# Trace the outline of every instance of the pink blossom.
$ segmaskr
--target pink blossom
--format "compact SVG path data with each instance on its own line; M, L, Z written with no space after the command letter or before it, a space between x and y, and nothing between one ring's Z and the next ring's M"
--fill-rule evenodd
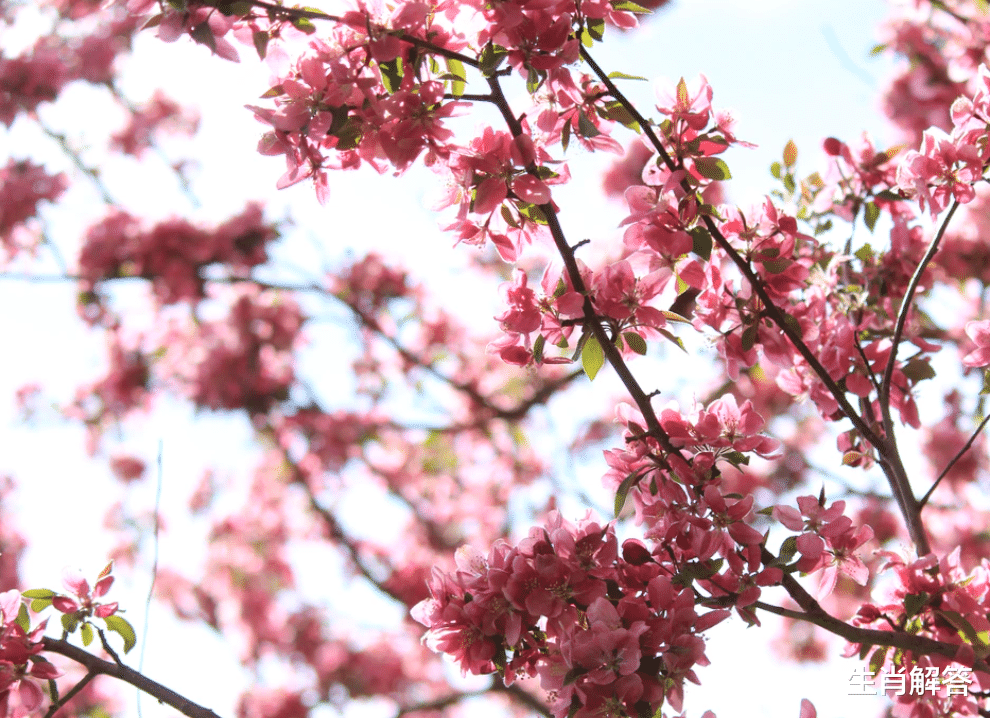
M990 319L981 321L971 321L966 324L966 332L977 348L961 359L964 366L972 368L990 365Z

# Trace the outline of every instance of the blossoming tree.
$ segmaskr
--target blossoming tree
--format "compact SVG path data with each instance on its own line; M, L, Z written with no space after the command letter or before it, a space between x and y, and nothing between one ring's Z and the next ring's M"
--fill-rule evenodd
M170 395L198 409L246 416L263 451L234 508L210 474L189 498L189 509L210 523L203 566L155 566L156 590L177 616L238 640L241 661L260 677L239 701L238 715L293 718L375 696L400 715L450 716L485 698L501 712L572 718L673 715L685 710L683 688L707 662L705 632L721 622L784 617L788 653L801 660L821 659L838 638L854 676L890 695L895 716L985 715L990 709L990 616L983 367L990 366L984 176L990 161L990 16L980 0L919 1L896 7L879 51L908 59L886 93L887 112L906 137L896 148L826 137L827 165L799 175L795 143L785 142L764 202L734 206L726 149L745 145L705 77L661 85L653 107L638 106L622 89L632 77L598 63L596 49L664 4L624 0L359 3L313 8L259 0L49 0L0 4L3 33L21 32L28 17L49 23L35 45L0 58L0 121L35 124L76 170L55 174L31 157L16 157L0 170L0 236L7 275L73 283L80 321L105 340L108 370L58 405L63 416L86 427L92 453L106 455L124 490L152 474L140 458L112 452L112 435ZM256 52L274 75L269 90L250 110L264 130L257 150L286 162L278 188L309 182L324 201L344 169L402 173L419 164L436 172L443 228L473 263L480 287L501 283L498 315L466 321L402 268L374 251L301 279L275 271L280 229L257 202L209 226L178 217L152 221L127 208L70 138L45 125L38 109L87 82L128 118L103 150L139 159L161 148L164 136L195 131L195 117L163 93L135 105L115 82L115 64L138 33L202 44L222 61ZM67 573L61 590L22 585L18 562L25 544L14 519L0 521L0 713L14 716L123 711L115 686L126 682L191 718L215 714L130 666L126 657L139 635L112 595L113 578L136 568L144 543L117 513L108 522L120 538L111 563L96 577ZM527 436L547 412L609 370L623 390L607 414L583 426L570 450L604 449L603 482L612 503L606 514L568 514L559 495L510 510L528 488L554 483L554 467ZM351 577L405 617L376 636L351 634L298 589L306 569L292 555L300 544L319 545L343 560ZM595 200L622 197L621 238L577 239L560 214L554 194L572 179L566 160L576 149L621 154ZM360 347L350 361L353 400L339 403L311 384L300 364L304 341L331 309L349 320ZM688 345L697 334L717 350L720 377L697 378L693 403L679 402L641 372L642 356ZM100 219L78 229L78 252L64 261L46 230L46 213L75 182L91 182L107 204ZM341 497L371 489L400 520L401 542L358 531ZM486 680L466 688L444 672L443 654ZM43 387L25 387L17 397L26 412L40 407ZM933 396L946 407L941 417L919 411L919 399ZM37 273L42 260L64 263L58 277ZM145 312L119 289L138 283Z

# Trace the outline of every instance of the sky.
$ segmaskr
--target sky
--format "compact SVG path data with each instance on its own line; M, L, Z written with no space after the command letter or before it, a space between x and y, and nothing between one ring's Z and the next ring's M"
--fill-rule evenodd
M607 69L675 81L704 73L714 88L714 106L734 111L739 138L759 145L755 150L733 150L726 158L734 176L730 197L737 202L758 201L770 189L768 168L790 138L799 147L799 174L821 168L821 139L832 135L848 141L869 129L882 145L894 142L875 103L890 63L869 56L886 4L868 0L680 0L634 34L595 50L597 62ZM299 236L289 260L304 266L313 261L312 245L337 258L375 243L397 260L421 267L426 247L433 273L465 297L472 288L448 273L464 262L424 205L432 177L426 171L399 179L363 174L332 179L330 203L321 208L307 183L277 193L273 186L285 167L280 158L260 157L253 151L262 128L244 108L268 88L268 74L244 48L239 66L209 57L207 50L183 40L167 46L146 32L120 83L136 99L156 85L202 109L201 167L192 178L201 206L193 207L151 160L140 168L143 182L128 181L135 168L124 163L107 167L107 182L129 206L158 218L185 211L205 220L237 212L246 196L265 199L270 217L292 214ZM47 414L29 426L19 421L8 402L0 402L0 468L20 481L16 519L34 539L24 571L32 583L56 588L62 564L98 571L107 545L100 528L109 488L105 465L87 458L80 430ZM721 718L745 715L796 717L801 697L812 698L822 716L876 713L876 705L867 698L847 696L849 662L839 661L807 671L782 662L764 646L774 630L735 627L713 630L709 653L713 666L700 672L704 686L687 694L689 716L711 709ZM0 314L0 335L9 338L0 390L6 397L26 382L41 381L54 396L70 395L75 385L97 376L103 364L99 345L74 318L72 287L0 281L0 301L13 310ZM178 510L189 486L197 481L204 465L221 465L230 477L248 471L258 453L246 423L222 417L194 416L186 406L167 402L140 423L121 446L153 463L160 443L163 447L162 510ZM164 611L156 611L147 638L146 669L151 676L230 717L234 690L247 680L224 654L223 642L168 621ZM601 158L575 157L573 184L555 195L565 227L579 227L590 236L614 237L622 209L587 201L599 188L594 172ZM90 192L73 192L51 217L53 237L70 256L74 235L101 211ZM81 91L56 108L43 108L40 116L56 129L92 122L92 132L104 131L110 111ZM22 125L0 139L0 163L24 149L57 165L61 161L44 140ZM129 620L141 625L148 576L121 579L120 593L130 602ZM183 560L198 537L169 535L161 544L162 562ZM642 107L652 107L653 82L623 85ZM148 481L128 500L136 511L153 503L155 485ZM318 338L314 350L336 341L332 332ZM370 704L363 713L370 718L388 714ZM382 213L375 202L387 196L390 212ZM191 641L198 647L193 655L182 648ZM319 351L303 361L322 362ZM146 699L144 716L156 714Z

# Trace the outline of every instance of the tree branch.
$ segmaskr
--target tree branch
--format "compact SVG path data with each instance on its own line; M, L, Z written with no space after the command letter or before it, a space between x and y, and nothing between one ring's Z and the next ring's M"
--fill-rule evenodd
M481 65L478 60L463 54L434 44L428 41L409 34L401 30L375 25L369 23L369 28L398 38L403 41L437 55L457 60L466 65L477 68ZM350 26L342 17L311 9L304 9L287 7L264 0L250 0L252 5L266 10L270 16L274 15L292 19L322 20L331 21Z
M907 481L906 473L892 437L880 436L849 402L841 388L798 334L787 321L787 314L772 301L762 281L746 260L728 241L710 216L705 215L700 218L714 240L744 276L762 303L765 313L788 339L819 379L828 389L844 413L869 443L876 447L882 458L881 464L918 553L922 555L930 552L930 545ZM600 80L636 121L670 170L675 171L678 167L666 150L650 124L616 86L585 49L580 47L581 56L591 67ZM681 187L688 192L693 191L686 181L682 181Z
M82 665L92 674L109 676L130 684L190 718L220 718L214 711L197 704L125 665L106 661L64 640L44 637L42 641L45 651L62 655Z
M555 245L562 258L568 276L575 291L583 296L584 326L597 340L610 364L617 374L646 421L649 434L657 440L666 453L680 455L661 425L648 396L635 378L596 315L590 295L581 275L573 249L567 242L552 201L539 206L545 217ZM505 98L497 77L488 77L488 83L495 103L514 138L523 135L522 125L512 112ZM531 163L526 169L534 176L538 177L535 164Z

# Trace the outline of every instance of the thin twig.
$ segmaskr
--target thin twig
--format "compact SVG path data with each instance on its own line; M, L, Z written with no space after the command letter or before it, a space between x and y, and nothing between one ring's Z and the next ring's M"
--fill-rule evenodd
M940 483L952 468L970 448L990 420L990 415L984 418L965 444L949 462L939 475L925 495L918 502L918 506L919 512L925 506Z
M456 60L476 68L480 67L480 62L476 59L455 51L434 44L428 41L409 34L401 30L375 25L369 25L372 29L398 38L403 41L432 53ZM262 8L273 14L288 18L331 21L350 26L342 17L311 9L290 8L263 0L249 0L256 7Z

